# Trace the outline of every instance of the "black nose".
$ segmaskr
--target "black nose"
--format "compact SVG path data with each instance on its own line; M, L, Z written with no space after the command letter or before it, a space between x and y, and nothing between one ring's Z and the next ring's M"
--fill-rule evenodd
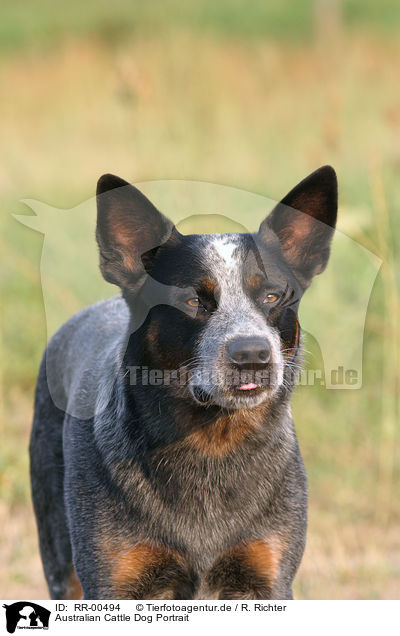
M239 338L231 341L227 346L227 354L230 361L236 365L255 364L265 364L269 362L271 355L271 349L268 341L261 338Z

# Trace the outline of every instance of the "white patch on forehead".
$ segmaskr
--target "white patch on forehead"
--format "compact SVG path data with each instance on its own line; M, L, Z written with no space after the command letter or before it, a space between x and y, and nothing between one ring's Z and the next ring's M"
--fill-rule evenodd
M210 247L213 248L228 266L233 266L235 262L234 256L235 252L237 256L239 247L237 241L233 242L229 237L221 238L214 239ZM237 263L238 258L236 262Z
M237 283L238 275L240 272L242 264L240 245L240 241L239 236L229 235L218 235L210 236L204 251L204 261L206 266L218 282L220 286L225 284L229 284L235 278Z

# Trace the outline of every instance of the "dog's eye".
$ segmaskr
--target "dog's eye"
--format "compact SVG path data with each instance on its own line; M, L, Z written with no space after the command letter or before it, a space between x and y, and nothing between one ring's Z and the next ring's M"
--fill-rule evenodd
M191 306L192 307L199 307L201 304L199 298L195 297L188 300L187 299L187 304Z
M197 296L193 298L189 299L186 302L189 306L197 308L198 310L196 315L209 313L206 307Z
M270 293L268 294L267 294L263 301L264 304L268 303L272 303L276 302L279 298L278 294Z

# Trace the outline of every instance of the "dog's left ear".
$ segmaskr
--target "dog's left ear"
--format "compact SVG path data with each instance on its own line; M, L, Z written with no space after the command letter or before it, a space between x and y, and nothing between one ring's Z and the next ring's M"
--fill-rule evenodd
M304 179L281 200L261 225L259 231L260 238L265 241L272 230L278 237L283 256L304 286L308 286L313 276L322 272L326 266L329 257L330 245L336 223L337 211L337 180L335 170L330 166L323 166Z

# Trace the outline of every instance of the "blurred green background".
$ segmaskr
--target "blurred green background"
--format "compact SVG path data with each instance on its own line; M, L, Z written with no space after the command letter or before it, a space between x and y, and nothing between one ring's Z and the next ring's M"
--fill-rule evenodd
M332 163L340 177L340 228L384 261L370 299L365 327L363 388L355 391L299 386L292 408L310 483L310 518L307 550L295 584L296 598L400 598L399 465L400 436L398 414L400 313L398 287L400 179L400 6L397 0L312 0L294 3L287 0L266 2L153 0L145 4L126 0L76 2L56 6L49 0L3 0L0 11L0 162L2 327L1 331L0 562L0 598L46 598L30 501L27 450L35 376L46 339L46 324L39 269L43 236L19 224L10 213L30 214L21 198L42 200L58 208L71 208L93 195L98 176L107 171L136 182L158 179L199 180L230 185L278 199L304 176L324 163ZM72 285L53 276L52 291L65 312L72 314L81 306ZM334 295L325 302L335 308L342 303L343 321L348 310L343 298ZM316 343L306 343L316 360L320 354ZM309 298L308 311L319 311ZM349 273L357 286L358 271Z

